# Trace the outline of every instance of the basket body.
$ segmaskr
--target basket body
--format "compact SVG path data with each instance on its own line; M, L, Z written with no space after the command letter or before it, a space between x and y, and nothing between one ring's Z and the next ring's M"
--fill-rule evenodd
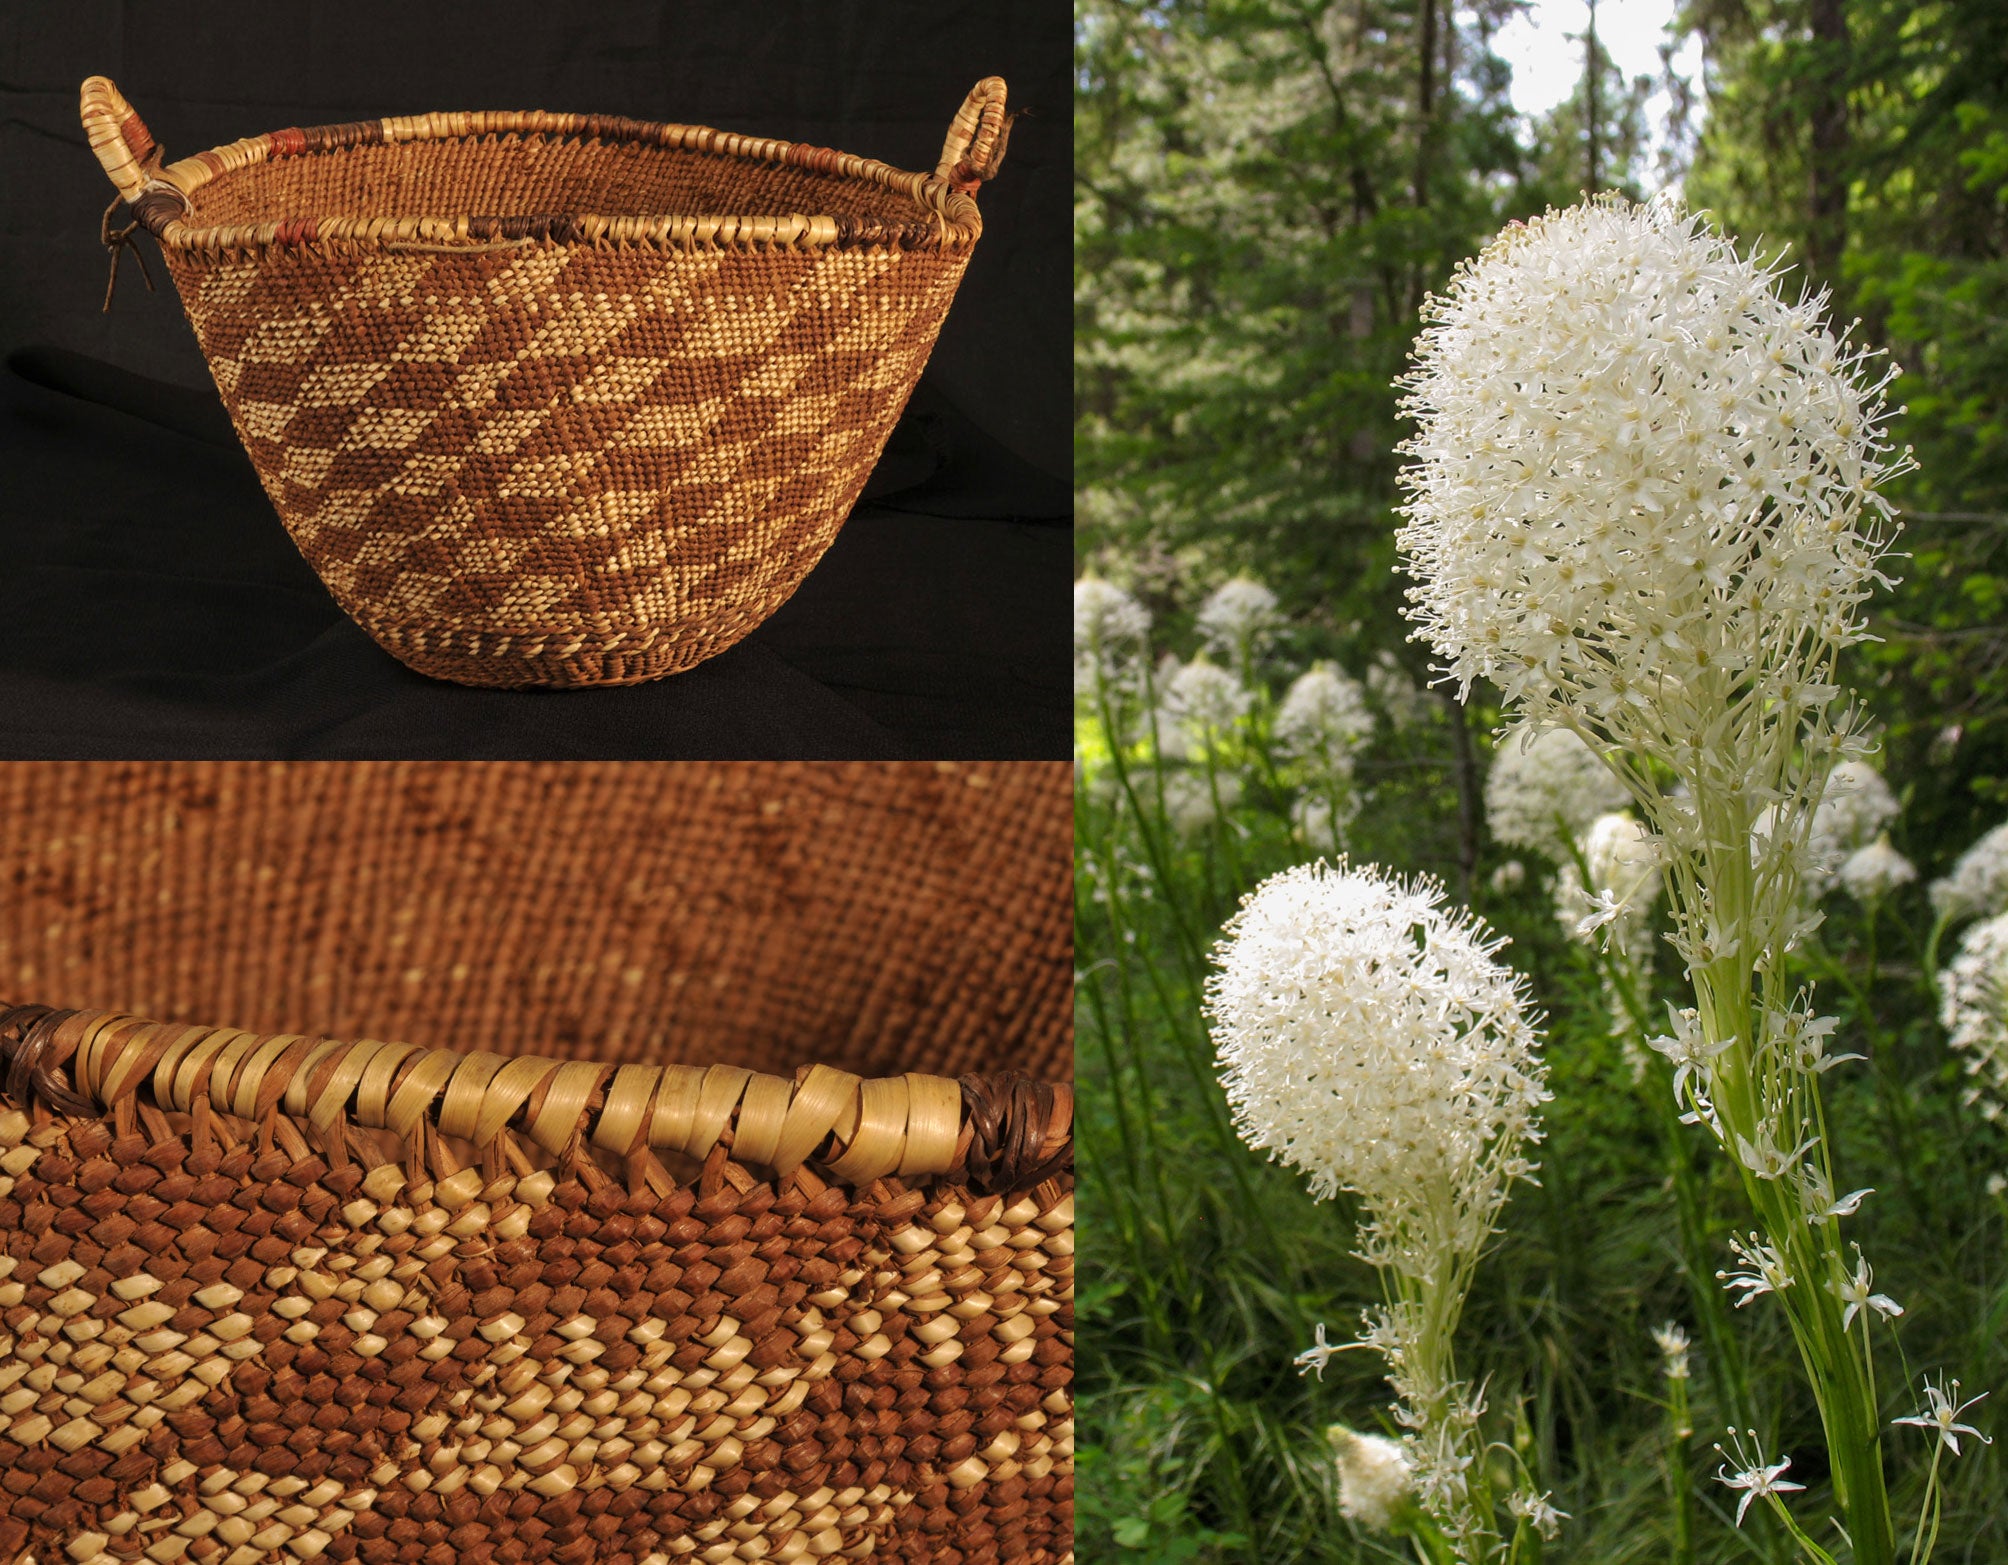
M94 77L83 86L82 117L92 146L135 216L132 227L105 235L115 248L141 226L157 238L225 405L281 520L344 610L387 650L419 671L473 685L617 685L672 674L728 647L774 611L822 556L863 487L929 355L981 228L972 192L994 172L1009 132L1001 80L981 81L953 120L936 171L912 174L830 149L608 117L546 114L439 114L268 133L169 163L112 83Z
M461 253L384 252L351 245L251 257L168 249L167 261L225 404L281 521L341 606L379 644L419 672L474 685L620 684L676 673L734 644L788 598L830 545L869 476L931 350L966 262L966 253L933 251L693 252L546 242L526 249Z

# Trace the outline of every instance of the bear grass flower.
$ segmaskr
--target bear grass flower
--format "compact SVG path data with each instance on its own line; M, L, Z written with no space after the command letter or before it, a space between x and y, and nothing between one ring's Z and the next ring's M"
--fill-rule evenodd
M1823 1421L1839 1513L1858 1565L1892 1565L1896 1555L1867 1330L1850 1334L1838 1290L1851 1274L1819 1085L1827 1025L1793 991L1786 955L1812 926L1805 893L1819 878L1814 820L1833 768L1867 753L1860 712L1836 680L1840 651L1867 638L1864 610L1895 531L1881 487L1912 464L1886 440L1888 369L1824 325L1822 296L1787 299L1776 286L1784 268L1747 257L1668 197L1641 206L1611 195L1507 229L1428 303L1403 404L1416 429L1405 445L1403 552L1416 631L1460 690L1490 679L1519 724L1573 730L1604 760L1660 841L1674 947L1686 963L1696 1002L1678 1038L1654 1041L1675 1062L1675 1095L1732 1159L1756 1228L1735 1249L1747 1269L1721 1274L1725 1284L1780 1311L1792 1331ZM1783 1515L1778 1468L1758 1457L1740 1462L1739 1484Z
M1428 1269L1443 1241L1474 1255L1490 1232L1511 1180L1529 1171L1521 1147L1540 1134L1534 1112L1547 1097L1523 980L1493 958L1504 943L1468 912L1446 908L1443 890L1427 877L1411 880L1341 863L1299 866L1264 881L1226 928L1207 1002L1227 1094L1244 1140L1307 1174L1318 1200L1347 1189L1363 1197L1369 1215L1361 1249L1372 1263Z
M1360 684L1330 662L1320 661L1293 681L1275 715L1273 731L1277 751L1322 776L1349 777L1353 769L1354 752L1371 737L1374 721Z
M1224 742L1254 703L1251 693L1232 672L1201 657L1181 666L1169 660L1158 676L1162 695L1155 722L1157 751L1165 759L1196 759L1218 754Z
M1493 837L1503 844L1539 852L1561 864L1572 860L1571 842L1581 837L1598 817L1622 809L1630 797L1600 757L1574 733L1560 728L1537 733L1516 728L1500 738L1484 788L1487 822Z
M1319 1200L1347 1189L1361 1198L1358 1254L1379 1269L1387 1303L1370 1314L1361 1342L1385 1358L1418 1499L1467 1562L1499 1559L1498 1519L1479 1432L1483 1398L1456 1376L1452 1339L1472 1274L1514 1180L1532 1174L1524 1150L1541 1134L1536 1113L1548 1096L1523 981L1494 958L1504 942L1466 911L1447 907L1439 885L1340 862L1290 869L1261 883L1226 927L1207 992L1207 1011L1236 1128L1249 1145L1304 1172ZM1343 1348L1328 1345L1320 1340L1298 1363L1309 1370Z
M1841 888L1856 901L1867 906L1875 905L1901 886L1916 881L1917 871L1910 861L1891 844L1887 833L1881 833L1871 843L1856 850L1842 861L1836 877Z
M1373 1531L1390 1531L1412 1499L1413 1488L1410 1464L1402 1445L1385 1437L1359 1433L1336 1423L1325 1431L1335 1459L1340 1485L1339 1507L1343 1517Z
M1195 618L1196 627L1209 646L1235 667L1244 679L1252 677L1254 661L1272 642L1281 624L1277 596L1263 584L1247 577L1237 577L1222 584L1204 601Z
M1092 573L1077 579L1073 589L1073 640L1077 690L1089 693L1114 681L1131 664L1142 655L1151 625L1150 613L1128 593Z
M1642 971L1650 967L1651 950L1647 938L1649 912L1659 893L1661 877L1658 850L1650 832L1628 812L1616 811L1594 819L1580 841L1580 852L1590 880L1586 888L1576 862L1565 864L1556 879L1556 912L1565 934L1577 940L1601 939L1606 949L1620 953Z
M1859 606L1879 583L1889 506L1877 486L1906 464L1882 440L1884 379L1863 384L1865 358L1819 324L1818 301L1787 302L1772 286L1777 276L1664 198L1642 206L1609 197L1509 227L1429 301L1403 408L1419 426L1404 450L1405 523L1397 539L1420 583L1410 593L1417 622L1462 688L1490 678L1527 717L1541 722L1598 721L1682 753L1693 730L1679 719L1711 690L1737 684L1797 707L1814 702L1808 655L1864 639Z
M1972 1053L1966 1070L1992 1091L1984 1091L1978 1083L1969 1094L1969 1101L1978 1101L1986 1118L1999 1118L2008 1095L2008 912L1969 926L1962 938L1959 952L1939 975L1940 1019L1952 1047Z
M1942 919L1951 922L2008 911L2008 823L1984 833L1955 863L1949 875L1933 883L1930 892L1932 903Z

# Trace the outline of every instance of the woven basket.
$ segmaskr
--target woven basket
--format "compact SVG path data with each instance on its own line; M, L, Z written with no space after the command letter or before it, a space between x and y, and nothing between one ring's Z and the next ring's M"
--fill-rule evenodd
M629 684L682 670L736 643L791 594L830 544L864 484L929 354L981 227L972 192L994 172L1009 134L1001 79L980 81L952 122L937 169L916 174L824 148L608 117L536 113L437 114L268 133L169 163L111 81L93 76L82 87L83 127L135 222L158 240L224 402L282 521L339 603L384 649L421 672L464 683L499 686Z
M100 971L110 993L251 994L290 952L309 980L279 991L299 1019L289 1029L150 1020L134 1008L0 1008L0 1557L79 1562L516 1561L810 1561L825 1558L1058 1565L1071 1558L1071 1090L1013 1076L851 1071L870 1044L786 1072L672 1062L717 1023L616 1023L612 1062L573 1047L573 1010L659 966L696 958L756 1013L769 1050L833 1030L816 978L840 982L860 937L895 967L920 947L1018 946L1046 893L1021 874L1009 923L955 894L954 848L1066 800L1058 769L916 768L37 766L0 772L0 842L16 857L19 894L0 923L0 984L69 1006ZM661 859L709 856L715 873L680 872L654 925L611 953L608 922L549 896L598 897L646 924L641 881L622 890L599 837L640 845L652 827L672 838ZM992 965L998 989L962 993L962 1027L998 1064L1025 1053L1023 960ZM494 1015L451 1049L321 1032L315 1016L380 1004L420 1021ZM481 985L480 947L522 979L516 1018L460 1002L413 1009L412 991ZM509 922L487 914L482 874L447 869L465 856L526 876ZM803 981L789 994L744 989L792 967ZM819 904L814 925L775 915L796 896ZM851 986L852 1023L868 1036L874 1004Z

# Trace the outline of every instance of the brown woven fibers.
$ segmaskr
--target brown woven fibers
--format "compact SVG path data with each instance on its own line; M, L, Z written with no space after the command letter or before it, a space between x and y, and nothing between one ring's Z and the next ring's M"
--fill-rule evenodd
M864 1074L1002 1072L1061 1080L1071 1075L1071 773L1064 763L714 764L620 763L23 763L0 767L0 995L279 1032L402 1039L419 1045L650 1063L723 1062L783 1073L817 1060Z
M94 76L81 94L86 132L138 223L159 241L224 402L282 520L342 607L392 654L429 675L483 685L632 683L681 670L733 644L785 600L827 548L869 474L927 358L981 227L972 193L995 169L1007 136L1002 81L980 82L954 120L933 174L908 173L827 149L605 117L543 114L440 114L268 133L169 164L114 85Z

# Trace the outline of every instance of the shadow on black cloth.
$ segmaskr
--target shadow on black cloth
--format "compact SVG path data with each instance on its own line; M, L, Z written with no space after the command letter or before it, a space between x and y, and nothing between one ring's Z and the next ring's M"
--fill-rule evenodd
M403 668L344 617L286 535L216 399L61 350L29 347L10 355L0 382L0 575L7 609L0 637L0 757L13 758L285 757L290 758L1057 758L1070 753L1071 633L1062 626L1072 562L1067 485L1025 463L921 387L844 531L795 596L743 642L691 671L639 687L580 691L491 691L444 685Z

